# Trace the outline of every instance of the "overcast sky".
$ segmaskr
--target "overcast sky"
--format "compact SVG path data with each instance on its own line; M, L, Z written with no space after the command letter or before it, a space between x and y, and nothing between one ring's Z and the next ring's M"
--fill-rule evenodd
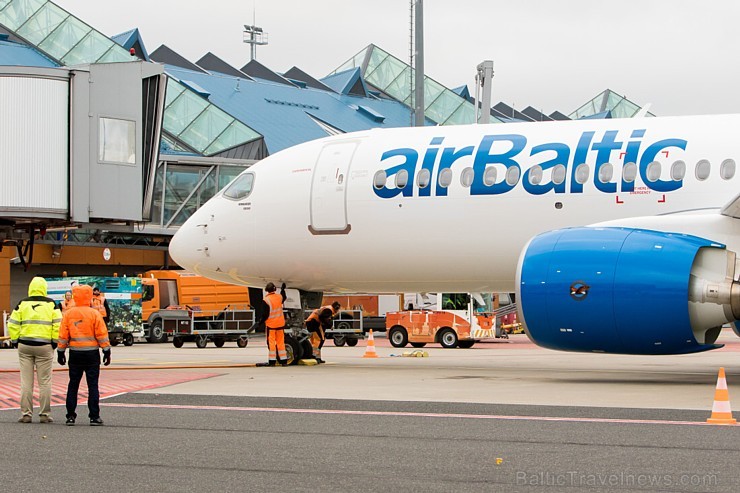
M642 105L652 103L651 111L658 115L674 115L740 112L740 28L740 2L729 0L623 0L611 2L591 0L424 0L425 24L426 74L449 88L467 84L472 92L476 65L487 58L495 61L493 101L504 101L520 109L530 105L549 113L557 109L567 114L607 87ZM79 0L55 0L58 4L109 36L138 26L150 53L164 43L193 62L209 51L239 68L249 60L249 46L242 43L243 24L251 24L255 6L257 24L269 34L269 45L258 48L258 60L279 73L295 65L319 79L372 43L407 62L409 54L409 0L129 0L122 2Z

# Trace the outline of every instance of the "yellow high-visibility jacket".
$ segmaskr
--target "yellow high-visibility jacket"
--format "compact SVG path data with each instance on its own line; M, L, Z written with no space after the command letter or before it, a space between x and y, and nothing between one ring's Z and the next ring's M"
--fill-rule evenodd
M29 297L21 300L11 314L8 323L9 334L12 342L28 342L34 345L56 343L59 335L59 329L62 317L61 311L56 306L55 301L47 297L47 281L41 277L34 277L30 283L28 291Z

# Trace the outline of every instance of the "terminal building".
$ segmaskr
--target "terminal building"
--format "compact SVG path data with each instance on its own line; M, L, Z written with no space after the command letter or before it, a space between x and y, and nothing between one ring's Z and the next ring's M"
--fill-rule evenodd
M138 29L109 37L49 0L0 0L0 279L0 312L24 296L28 280L34 275L134 275L148 269L172 266L166 250L170 236L193 212L251 164L271 154L297 144L332 135L369 129L409 126L413 123L411 66L375 45L367 46L324 76L309 74L297 66L279 73L254 60L236 68L208 50L199 60L190 61L165 44L149 53ZM641 107L608 89L574 111L545 114L530 106L520 110L501 101L490 108L491 122L633 117ZM450 89L425 75L425 121L427 125L475 124L475 104L466 86Z

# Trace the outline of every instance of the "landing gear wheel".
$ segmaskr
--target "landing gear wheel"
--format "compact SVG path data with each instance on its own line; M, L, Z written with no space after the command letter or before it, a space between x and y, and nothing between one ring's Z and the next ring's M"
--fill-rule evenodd
M207 346L208 338L207 336L203 335L198 335L200 336L196 336L195 342L197 347L200 348L204 348Z
M213 342L216 347L219 348L223 347L226 341L225 338L221 337L216 337L218 338L214 338Z
M443 348L455 348L458 344L458 338L456 332L450 328L442 329L438 335L438 339Z
M184 342L183 338L182 337L174 336L172 342L175 348L180 348L183 346Z
M338 347L342 347L345 345L346 341L346 340L345 336L335 336L334 339L334 345Z
M353 347L357 346L358 342L358 339L356 338L348 338L346 341L347 345L351 347Z
M155 320L150 326L148 342L153 343L162 343L167 342L167 335L164 331L163 326L161 320Z
M302 358L304 359L308 359L313 357L313 347L309 339L305 339L301 342L302 354Z
M388 333L388 338L392 346L398 348L402 348L406 346L408 342L408 336L407 332L405 328L401 326L393 326Z
M302 355L302 349L298 342L291 336L285 336L285 346L287 358L287 364L292 365L296 364L301 359Z
M134 338L132 334L128 333L127 333L123 335L123 342L124 346L131 347L134 343Z
M247 347L248 343L248 338L245 336L240 336L237 340L236 342L238 347L240 348L244 348Z
M467 349L471 348L475 344L475 340L463 340L458 342L458 347L465 349Z
M425 347L427 343L413 342L411 344L412 347L417 348L421 348Z

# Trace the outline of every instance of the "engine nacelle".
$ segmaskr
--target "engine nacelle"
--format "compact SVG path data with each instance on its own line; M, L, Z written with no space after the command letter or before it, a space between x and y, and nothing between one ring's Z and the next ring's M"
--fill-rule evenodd
M517 273L519 315L531 340L540 346L559 350L632 354L679 354L703 351L720 347L715 342L724 323L740 319L740 287L734 280L735 254L726 250L724 245L693 236L625 228L591 228L585 227L552 231L533 238L521 253Z

